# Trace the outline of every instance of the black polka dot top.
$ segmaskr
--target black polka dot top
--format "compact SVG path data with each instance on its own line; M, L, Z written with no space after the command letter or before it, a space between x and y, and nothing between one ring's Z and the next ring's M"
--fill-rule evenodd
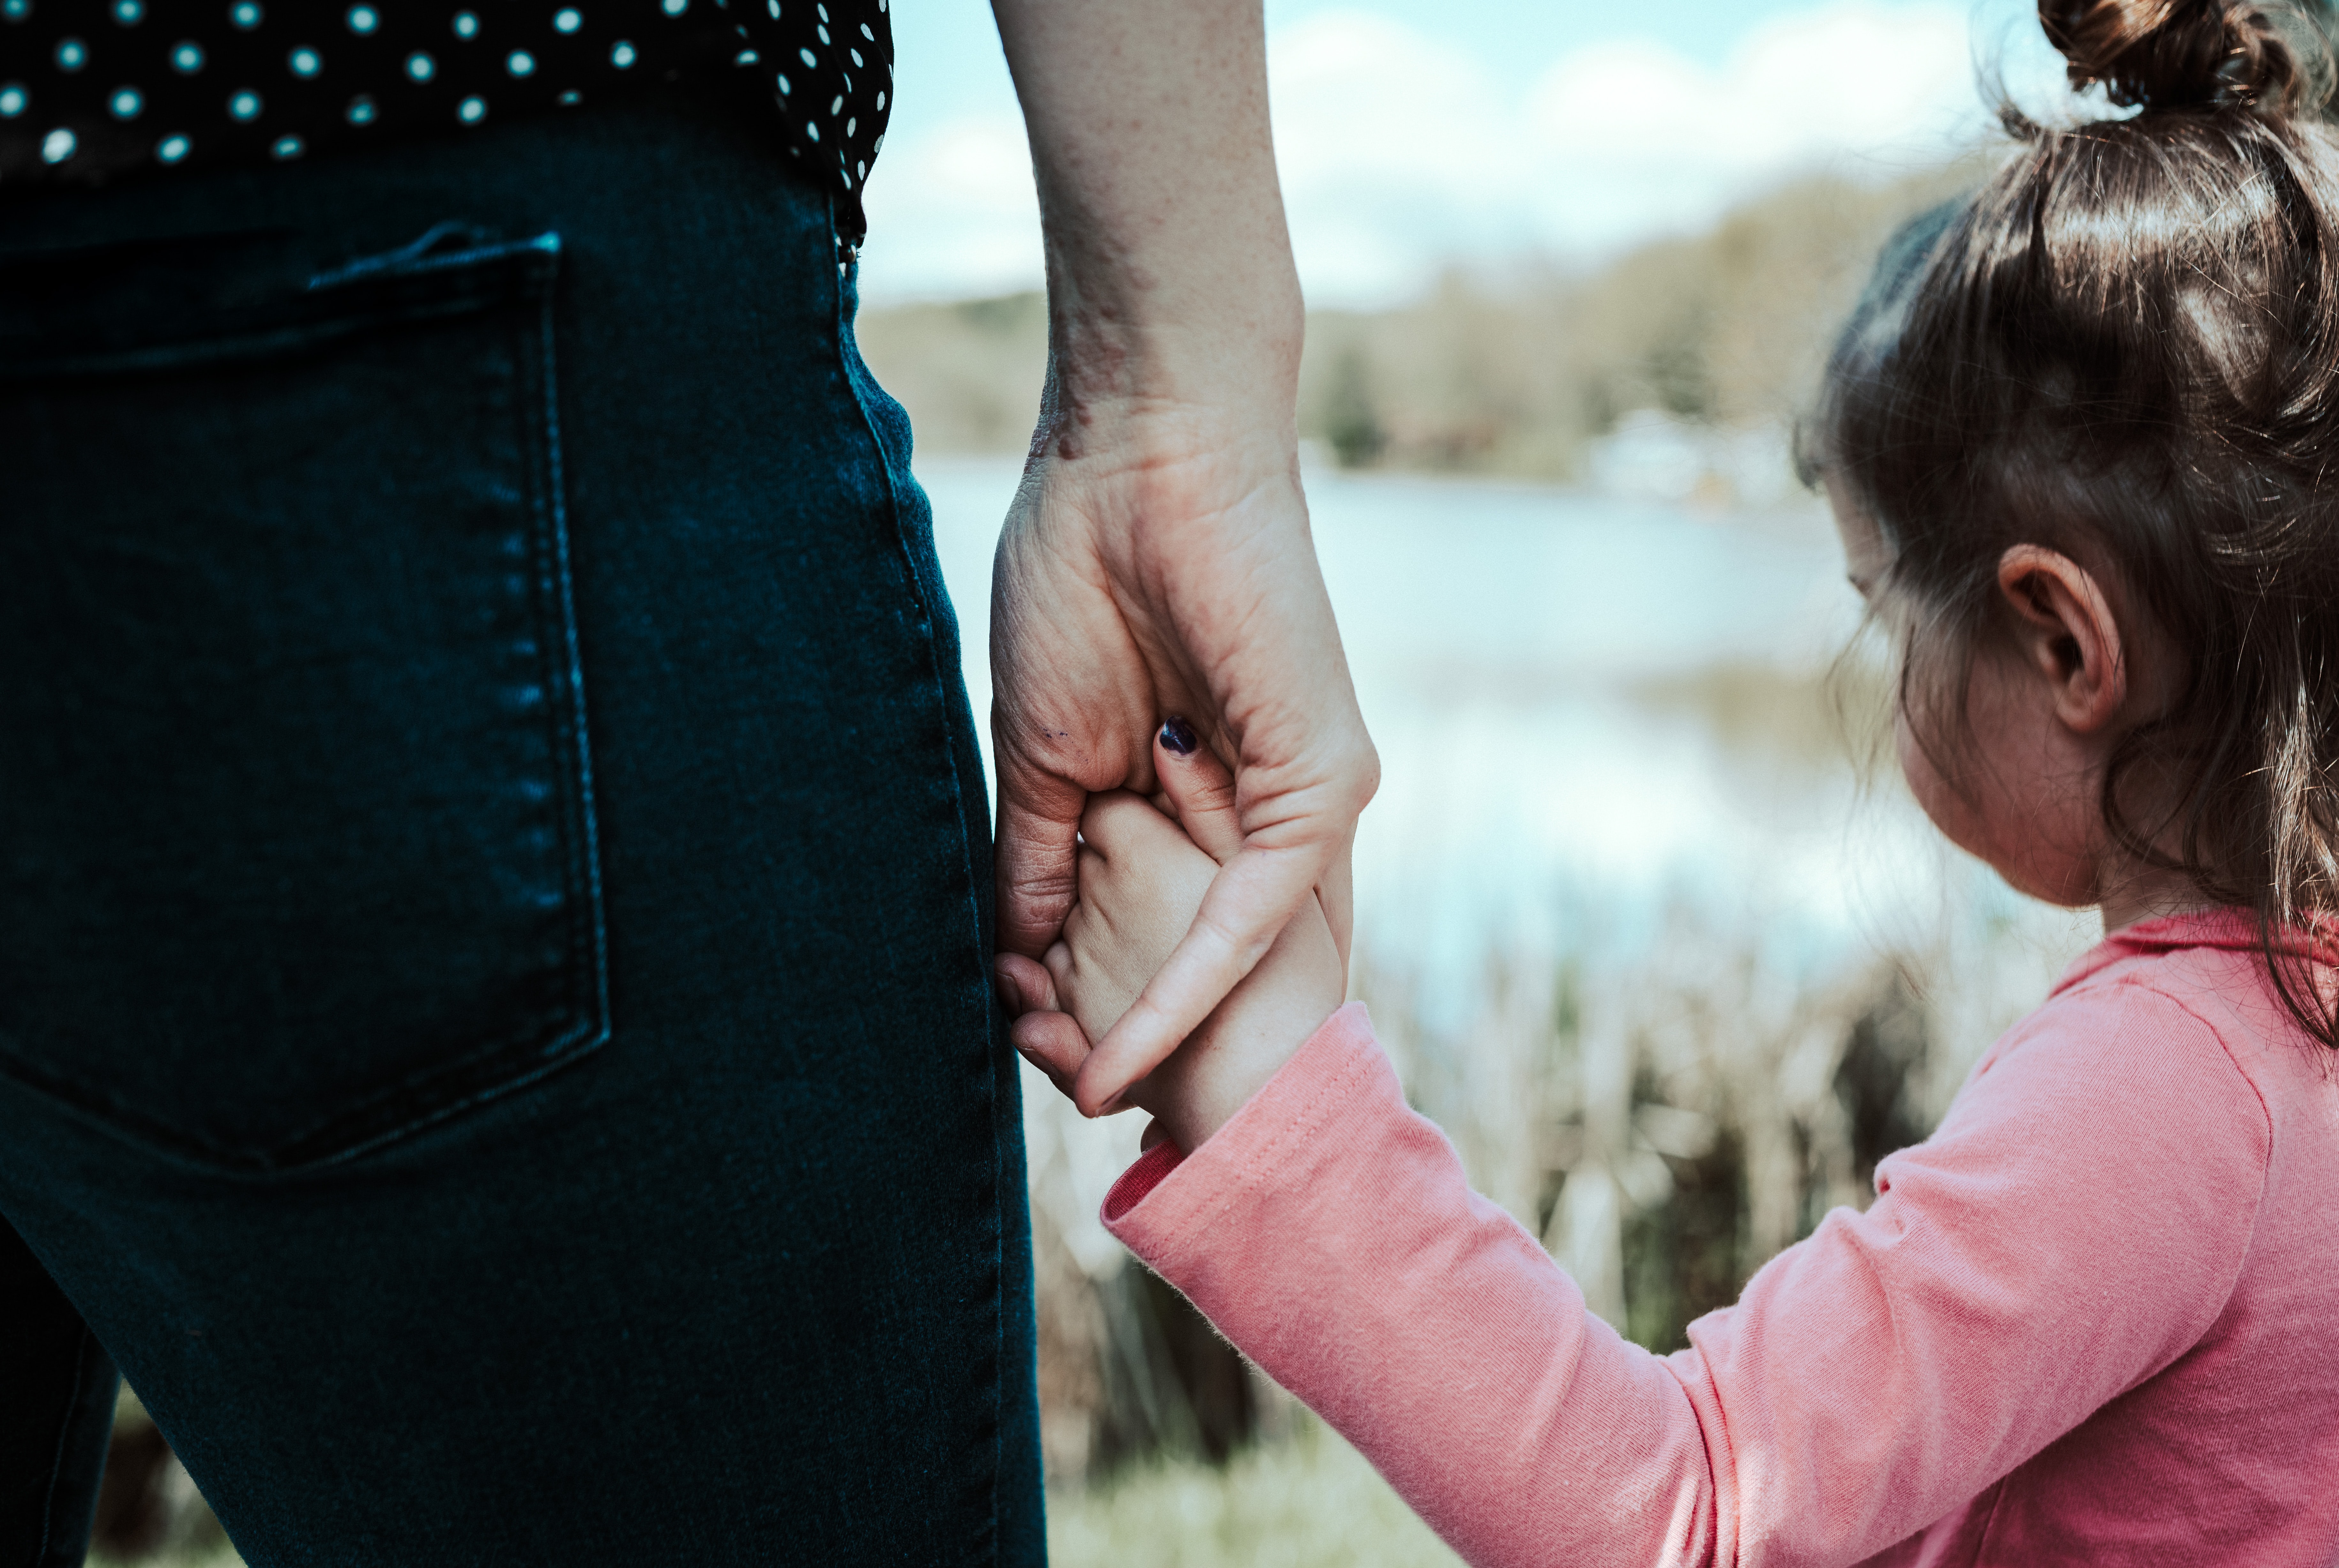
M883 139L893 89L889 0L0 0L0 194L9 186L96 182L133 171L293 158L370 140L478 125L498 117L557 111L683 68L756 72L772 87L784 135L808 173L837 191L840 238L856 243L864 229L859 194Z

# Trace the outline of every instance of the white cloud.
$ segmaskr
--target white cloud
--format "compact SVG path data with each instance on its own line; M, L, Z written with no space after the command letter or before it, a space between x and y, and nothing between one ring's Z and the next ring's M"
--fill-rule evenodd
M1011 113L954 117L920 134L889 137L865 196L873 241L867 253L862 281L864 292L874 300L985 296L1040 287L1044 274L1038 211L1027 141L1021 120Z
M1649 38L1586 46L1554 61L1522 101L1502 102L1472 62L1413 30L1361 13L1322 14L1277 37L1271 53L1278 142L1302 277L1319 302L1379 303L1414 291L1450 261L1491 261L1529 251L1594 256L1661 232L1700 225L1761 187L1819 165L1880 176L1947 155L1981 129L1964 9L1952 4L1884 5L1873 0L1837 0L1758 25L1718 69Z
M1373 299L1406 291L1448 259L1490 241L1506 251L1532 241L1515 194L1525 182L1514 107L1502 101L1482 64L1452 45L1380 16L1356 11L1318 15L1277 34L1269 46L1270 85L1279 172L1303 281L1311 299L1326 302Z
M1718 67L1650 38L1588 44L1554 60L1525 93L1497 87L1495 58L1454 42L1366 10L1320 12L1274 34L1268 46L1279 166L1302 279L1316 303L1373 305L1406 297L1450 263L1498 264L1533 252L1591 258L1663 232L1699 226L1768 184L1820 167L1877 179L1946 156L1983 130L1966 0L1829 0L1757 25ZM950 122L891 141L869 196L883 243L872 250L864 283L873 297L962 295L1039 286L1041 266L1027 151L1020 127L1006 113ZM1979 0L1988 18L2018 0ZM1500 48L1499 35L1479 35L1478 50Z

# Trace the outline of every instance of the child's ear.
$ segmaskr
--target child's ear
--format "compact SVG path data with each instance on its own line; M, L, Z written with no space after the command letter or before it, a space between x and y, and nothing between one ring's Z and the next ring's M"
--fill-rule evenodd
M2113 721L2125 705L2127 693L2127 670L2119 627L2107 598L2092 575L2065 555L2036 545L2010 546L2000 558L1997 578L2001 596L2009 611L2013 634L2025 665L2051 687L2057 717L2076 733L2094 733Z

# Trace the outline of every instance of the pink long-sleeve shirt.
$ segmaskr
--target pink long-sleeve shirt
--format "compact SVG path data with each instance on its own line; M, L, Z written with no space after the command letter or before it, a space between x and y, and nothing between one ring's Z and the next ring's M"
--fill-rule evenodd
M1353 1441L1472 1564L2334 1564L2339 1549L2339 1063L2293 1024L2269 990L2246 922L2224 912L2144 922L2101 943L1980 1060L1932 1138L1880 1162L1869 1210L1840 1209L1755 1275L1736 1304L1692 1324L1689 1348L1659 1358L1619 1338L1525 1230L1471 1191L1450 1143L1406 1105L1360 1005L1341 1009L1244 1109L1189 1158L1159 1145L1121 1178L1104 1207L1112 1232L1195 1302L1240 1349Z

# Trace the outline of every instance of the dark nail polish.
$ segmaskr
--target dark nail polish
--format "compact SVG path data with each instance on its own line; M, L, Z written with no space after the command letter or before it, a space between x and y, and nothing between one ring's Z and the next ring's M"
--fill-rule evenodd
M1171 717L1163 724L1160 736L1162 745L1175 754L1181 756L1191 754L1199 745L1198 738L1189 725L1182 718Z

